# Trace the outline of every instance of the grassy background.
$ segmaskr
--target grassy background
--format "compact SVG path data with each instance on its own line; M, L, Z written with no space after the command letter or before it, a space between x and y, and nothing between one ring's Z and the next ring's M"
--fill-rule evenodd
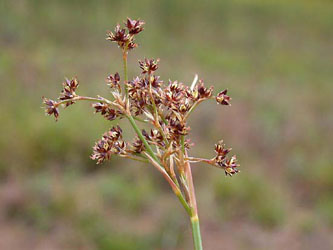
M130 77L139 74L137 59L145 57L161 58L159 73L164 80L177 79L190 84L195 73L218 90L228 88L233 99L231 108L221 107L211 103L201 106L191 119L191 135L196 146L192 151L193 156L213 156L213 144L222 137L239 157L242 172L233 178L225 178L223 171L203 166L196 166L194 172L205 249L333 249L333 215L333 100L333 2L328 0L279 0L211 0L207 1L191 0L92 1L64 0L53 1L31 0L0 1L0 115L0 249L191 249L192 245L189 224L183 210L161 176L151 167L147 168L131 161L114 159L103 166L97 166L89 158L93 144L111 124L91 112L88 104L75 105L61 114L59 123L45 117L41 106L41 95L55 98L60 90L64 76L71 77L77 75L81 82L79 93L90 95L109 94L104 81L107 74L122 70L120 53L115 46L105 40L105 33L127 17L140 18L146 21L145 31L138 38L140 47L130 54Z

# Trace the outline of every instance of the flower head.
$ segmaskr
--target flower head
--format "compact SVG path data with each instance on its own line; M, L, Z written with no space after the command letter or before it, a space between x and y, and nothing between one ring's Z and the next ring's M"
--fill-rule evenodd
M95 109L95 113L101 113L101 115L105 117L107 120L111 121L117 119L121 114L121 112L114 109L110 108L108 104L100 102L101 103L95 103L91 106Z
M121 28L120 27L119 23L115 28L114 33L110 31L108 31L106 39L117 43L119 47L123 48L129 43L130 37L126 32L126 30Z
M140 20L133 20L129 18L127 18L127 20L125 24L128 30L129 34L134 35L138 34L139 33L144 30L143 26L145 23L144 21Z
M114 75L110 74L106 79L107 84L112 88L117 88L118 90L122 89L120 87L119 81L120 83L120 76L118 72L117 71Z
M150 74L158 69L158 64L160 59L149 59L145 58L143 61L139 60L139 64L141 69L142 69L142 74L146 74L146 73Z
M59 116L58 103L50 99L48 99L44 97L43 98L43 102L46 107L45 109L45 113L48 115L54 115L56 121L57 121Z
M218 96L217 94L216 99L217 103L221 104L222 105L230 105L228 106L232 105L230 103L231 98L227 95L227 89L224 90L218 93Z
M102 140L97 141L94 147L93 148L93 154L91 155L91 159L96 160L97 160L97 164L99 164L107 160L111 159L112 155L117 154L126 154L126 144L122 139L122 132L121 128L118 126L116 127L112 127L108 132L104 133L101 139Z
M236 168L239 167L239 164L237 164L237 160L235 155L233 156L229 159L226 161L224 169L225 170L225 174L231 176L239 172L241 172Z
M64 83L63 81L63 89L61 92L59 99L62 100L69 100L74 98L75 96L76 98L76 94L75 92L79 84L79 82L76 77L70 80L66 78L65 81ZM73 101L71 102L66 102L66 107L74 103Z
M213 89L213 87L207 88L204 86L204 82L201 80L199 80L199 82L196 87L198 94L199 98L201 99L205 99L211 97Z
M234 156L233 156L229 159L228 160L227 155L232 149L230 148L226 148L225 145L221 139L215 146L216 157L214 159L215 164L220 167L224 169L226 175L232 176L232 175L237 173L240 171L236 168L240 166L236 163L237 161L235 154Z

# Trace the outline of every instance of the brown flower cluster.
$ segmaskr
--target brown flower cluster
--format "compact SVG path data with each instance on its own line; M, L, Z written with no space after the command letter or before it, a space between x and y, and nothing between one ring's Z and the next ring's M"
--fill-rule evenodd
M66 78L65 77L65 81L62 83L63 87L63 88L58 99L60 101L56 101L43 97L42 97L44 105L45 105L45 113L48 115L53 115L57 122L59 115L59 111L58 107L62 104L64 104L66 108L67 107L75 103L75 99L77 96L75 92L79 85L79 82L76 77L70 80Z
M183 176L183 168L187 163L204 162L223 169L227 175L231 176L239 172L236 156L229 158L227 156L231 149L225 147L222 140L215 145L216 156L212 159L194 158L187 155L191 145L190 141L187 137L190 130L188 119L190 115L201 102L215 99L218 104L229 106L231 99L227 94L226 89L214 95L212 86L208 86L196 76L191 85L176 81L162 81L156 73L159 67L159 59L146 59L138 61L142 73L129 81L125 80L122 84L119 73L111 74L105 79L113 96L111 100L98 96L97 98L81 96L76 94L79 83L77 79L65 80L58 102L44 98L43 101L46 107L46 113L58 119L59 113L58 107L62 104L66 107L80 100L93 101L94 113L99 113L108 120L112 121L118 118L127 118L137 134L132 143L123 141L122 131L119 126L113 127L95 144L91 158L96 160L98 164L110 159L112 155L116 155L142 161L153 161L161 166L176 184L178 180L177 174ZM117 25L114 32L109 32L107 39L116 43L124 51L136 47L133 37L143 30L144 21L127 18L124 29ZM153 128L147 129L139 129L136 121ZM128 60L126 55L123 60ZM128 79L126 73L124 78Z
M130 50L138 46L134 41L134 36L140 33L144 29L143 26L145 23L141 20L133 20L129 18L128 17L125 23L125 28L121 28L119 24L116 26L114 32L109 31L107 34L107 38L106 39L117 43L119 47L126 50Z
M205 163L223 169L228 177L239 172L236 156L227 157L232 148L226 148L221 139L215 146L216 155L212 158L201 158L189 156L190 149L193 145L188 137L190 133L189 117L198 105L205 101L214 100L219 104L229 106L231 100L226 89L214 95L213 86L208 86L196 76L191 84L187 84L177 81L163 81L156 73L159 67L159 59L146 59L138 61L142 73L134 77L129 82L127 72L127 63L128 51L136 47L135 36L143 30L144 21L128 18L123 28L118 23L113 32L108 32L107 39L117 44L122 52L124 74L121 79L119 72L107 76L106 81L112 97L108 99L100 96L94 97L81 96L76 93L79 83L76 77L70 80L66 79L59 97L56 101L42 97L46 115L53 115L58 120L60 106L67 107L79 101L91 101L95 113L100 113L105 119L112 121L123 118L127 119L136 134L132 142L126 142L123 136L123 132L119 125L115 126L103 134L101 139L96 142L93 148L93 152L90 157L99 164L111 159L114 155L150 164L156 168L168 182L191 218L192 228L198 228L199 224L197 208L191 169L191 163ZM199 230L194 230L193 233L196 249L202 249L200 239ZM139 124L145 127L140 129Z
M228 160L227 155L232 149L230 148L225 148L225 143L224 145L222 140L215 145L216 158L215 156L214 163L219 166L225 170L225 174L231 176L234 174L238 173L240 171L236 168L240 166L237 164L237 160L235 155L233 156L229 159Z
M93 154L91 155L91 159L96 160L98 164L110 159L112 155L126 155L126 144L122 139L122 129L118 126L116 127L112 127L110 130L103 134L101 140L97 141L94 147L93 148Z

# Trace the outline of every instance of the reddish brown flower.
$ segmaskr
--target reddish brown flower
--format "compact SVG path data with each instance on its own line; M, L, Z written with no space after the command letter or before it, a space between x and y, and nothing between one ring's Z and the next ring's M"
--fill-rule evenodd
M79 84L79 82L76 77L70 80L66 78L65 81L64 83L63 81L63 89L61 92L59 99L62 100L69 100L74 98L75 96L76 98L76 94L75 92ZM75 102L66 102L66 107L74 103Z
M115 109L110 108L107 104L103 103L96 103L91 106L95 109L95 113L101 113L101 115L105 117L107 120L111 121L117 119L121 113L120 112L115 110Z
M239 167L239 164L235 163L237 162L236 156L235 155L233 156L229 159L226 162L224 168L226 176L227 175L231 176L239 172L240 171L236 168Z
M160 80L160 76L157 76L153 75L150 77L150 81L153 88L160 88L163 83L163 82L164 81Z
M120 76L118 72L117 71L114 75L110 74L106 79L107 84L112 88L117 88L118 90L122 89L120 87L119 81L120 83Z
M213 89L213 87L207 88L204 86L204 82L201 80L199 80L199 82L196 87L200 99L203 99L211 97Z
M94 147L93 148L93 154L91 155L91 159L96 160L97 160L97 164L99 164L106 160L108 160L115 154L126 154L126 143L120 139L122 139L122 132L121 128L118 126L116 127L112 127L108 132L104 133L101 140L97 141Z
M48 115L54 115L56 121L57 121L59 116L58 103L50 99L48 99L44 97L43 98L43 103L44 103L46 107L45 112Z
M142 74L148 73L149 74L150 74L158 69L158 67L159 59L153 60L155 59L149 59L145 58L143 61L139 60L139 64L141 69L142 69Z
M134 35L138 34L139 33L144 30L143 26L145 23L144 21L140 20L133 20L129 18L127 18L127 20L125 24L129 32L129 34Z
M125 29L120 28L120 27L119 23L115 28L114 33L110 31L108 31L106 39L117 43L119 47L124 48L129 41L130 38L128 34L127 34Z
M227 89L224 90L218 93L217 97L216 95L216 100L219 104L224 105L231 105L230 102L231 98L227 95L226 96L227 92Z
M130 146L131 146L131 149L128 150L128 152L133 153L140 153L144 151L145 151L145 147L143 143L139 137L137 136L136 136L133 142Z
M218 162L224 160L226 156L232 149L230 148L225 148L225 144L223 144L223 140L219 141L216 145L215 143L215 149L216 155L217 153L216 159Z

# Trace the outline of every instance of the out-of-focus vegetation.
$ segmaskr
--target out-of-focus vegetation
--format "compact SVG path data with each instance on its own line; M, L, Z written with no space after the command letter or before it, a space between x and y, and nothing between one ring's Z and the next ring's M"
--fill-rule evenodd
M212 156L215 140L222 138L239 156L242 173L232 178L225 178L223 171L205 166L196 166L194 171L205 249L332 249L333 217L333 100L333 2L326 0L279 0L219 0L199 1L187 0L95 1L61 0L53 1L29 0L0 1L0 77L1 81L0 102L0 176L1 180L0 195L0 249L191 249L191 236L184 212L162 178L153 168L125 160L114 159L108 164L97 166L89 158L92 145L111 124L81 105L74 105L62 111L58 124L42 113L41 96L56 97L55 93L60 91L63 78L77 75L81 84L78 92L91 94L109 93L104 80L108 73L121 72L121 58L117 48L105 40L105 32L127 17L140 18L146 21L146 29L139 37L140 47L129 55L130 76L140 73L136 59L144 57L161 57L160 74L164 80L177 79L190 84L195 73L219 90L228 88L233 99L231 108L217 106L213 103L201 107L191 119L195 147L191 152L198 156ZM126 133L133 133L130 128L125 126Z

